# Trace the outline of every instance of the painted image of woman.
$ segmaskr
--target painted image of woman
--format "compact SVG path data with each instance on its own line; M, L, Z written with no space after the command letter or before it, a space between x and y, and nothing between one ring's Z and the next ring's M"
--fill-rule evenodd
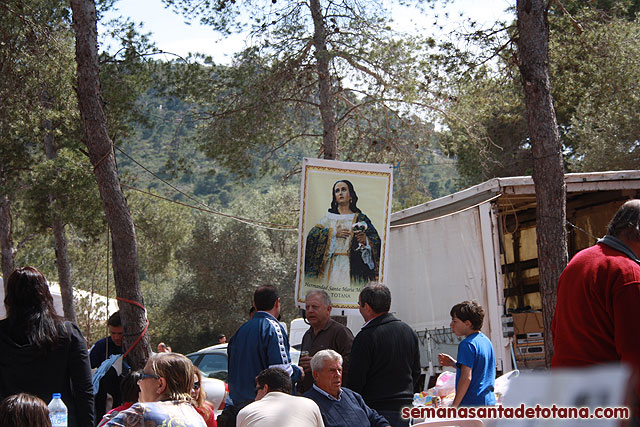
M351 182L347 180L340 180L333 185L331 207L322 219L308 233L305 250L305 281L310 285L326 285L330 287L359 286L378 279L381 242L380 238L370 219L357 207L358 196Z

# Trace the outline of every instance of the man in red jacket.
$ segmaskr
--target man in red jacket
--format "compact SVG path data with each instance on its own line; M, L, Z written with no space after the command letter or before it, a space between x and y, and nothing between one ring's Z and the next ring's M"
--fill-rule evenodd
M565 367L584 366L617 361L626 362L640 373L640 330L638 326L638 310L640 306L640 223L640 200L628 200L617 212L608 226L608 234L593 246L576 254L560 276L557 291L557 304L552 326L554 346L553 367Z

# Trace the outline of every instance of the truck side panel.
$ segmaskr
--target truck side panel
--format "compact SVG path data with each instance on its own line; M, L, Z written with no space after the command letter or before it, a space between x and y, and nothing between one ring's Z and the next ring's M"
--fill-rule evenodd
M401 319L409 324L418 332L435 329L448 328L450 321L450 308L463 300L476 300L485 307L486 315L482 331L491 338L495 348L498 367L502 368L504 352L497 348L502 346L501 335L501 305L498 300L494 255L494 241L492 233L491 204L489 202L453 214L414 224L396 227L392 226L390 236L390 259L387 284L392 292L392 310ZM481 213L487 217L482 220Z

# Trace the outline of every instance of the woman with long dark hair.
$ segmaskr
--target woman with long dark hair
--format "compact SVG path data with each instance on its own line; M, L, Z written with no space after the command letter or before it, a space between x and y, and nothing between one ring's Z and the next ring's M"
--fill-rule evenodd
M46 280L40 271L33 267L23 267L15 270L8 278L5 298L4 302L7 310L7 318L0 321L0 399L21 392L27 392L36 396L46 402L50 401L53 393L61 393L63 401L68 408L68 427L82 427L93 426L94 416L92 382L86 342L77 325L64 320L55 313L52 297Z
M378 279L381 240L375 228L370 220L357 206L358 197L352 183L347 180L340 180L333 184L331 207L319 223L312 228L307 237L305 252L305 280L309 283L327 285L331 287L359 286Z

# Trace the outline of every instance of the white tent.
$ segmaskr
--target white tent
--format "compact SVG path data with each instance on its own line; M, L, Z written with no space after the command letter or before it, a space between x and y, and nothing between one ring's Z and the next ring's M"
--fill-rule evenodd
M101 319L107 321L107 311L109 315L119 309L116 299L112 298L107 299L106 297L95 293L92 296L90 292L79 289L74 289L74 299L77 311L79 306L89 305L88 309L93 319ZM49 282L50 292L54 301L54 306L57 314L63 316L62 299L59 284L54 282ZM0 277L0 297L2 302L0 305L0 319L6 318L6 309L4 303L4 290L3 279Z

